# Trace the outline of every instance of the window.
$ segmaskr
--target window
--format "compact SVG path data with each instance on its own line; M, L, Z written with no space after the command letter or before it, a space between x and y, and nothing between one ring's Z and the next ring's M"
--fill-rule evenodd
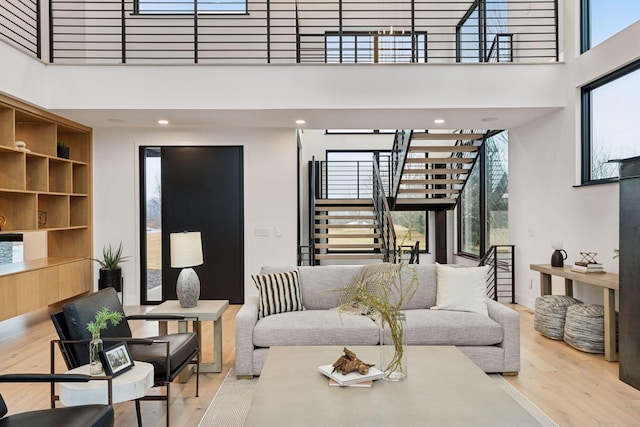
M637 125L635 121L640 111L640 97L628 95L640 93L640 60L598 80L582 89L582 136L583 140L582 149L582 183L591 183L601 181L609 181L618 177L618 163L608 163L608 160L626 158L640 155L640 144L637 138Z
M211 0L137 0L136 5L136 13L145 14L194 14L194 3L197 8L198 13L247 13L247 5L246 0L222 0L224 1Z
M628 0L582 0L582 53L604 41L640 19L640 2Z
M508 244L509 240L508 229L508 131L503 131L493 135L486 139L480 151L474 167L466 182L457 207L458 217L458 253L476 257L482 257L491 246Z
M423 32L417 32L412 35L403 31L399 33L389 31L388 33L366 32L359 33L355 32L327 33L325 37L325 59L327 63L405 63L426 62L426 40L427 34Z

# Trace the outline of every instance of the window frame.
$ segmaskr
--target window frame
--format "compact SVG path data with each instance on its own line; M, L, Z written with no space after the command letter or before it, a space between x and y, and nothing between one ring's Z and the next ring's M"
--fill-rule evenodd
M249 15L248 4L248 0L244 0L244 11L238 11L233 10L223 11L197 11L195 14L193 9L183 12L172 10L153 12L140 11L140 5L141 1L145 4L146 0L134 0L134 5L133 14L143 16L151 16L149 17L157 16L174 15L182 17L186 16L203 15L209 16L216 15Z
M593 91L632 73L640 70L640 60L635 61L612 72L586 85L581 88L581 181L581 185L592 185L605 184L619 181L619 177L613 177L598 179L592 179L591 175L592 165L592 147L593 137L592 133L593 129L592 124L592 97L591 95Z

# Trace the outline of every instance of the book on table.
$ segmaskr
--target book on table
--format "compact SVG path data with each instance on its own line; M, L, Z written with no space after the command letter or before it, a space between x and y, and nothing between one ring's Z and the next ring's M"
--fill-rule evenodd
M374 367L369 368L369 372L366 374L361 374L357 372L352 372L345 375L338 371L334 372L333 365L323 365L318 367L319 372L331 379L342 386L347 386L364 382L371 381L383 378L384 372L381 371Z
M605 272L603 268L602 264L596 263L588 263L584 265L585 263L580 262L576 262L571 269L573 271L583 273L603 273Z

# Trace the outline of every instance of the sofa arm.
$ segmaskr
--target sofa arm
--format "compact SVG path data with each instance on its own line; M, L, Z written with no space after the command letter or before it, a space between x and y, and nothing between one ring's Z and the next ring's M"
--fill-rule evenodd
M520 372L520 317L518 312L498 302L488 299L487 304L488 312L490 317L501 325L503 329L503 341L500 345L504 351L504 372Z
M254 349L253 340L253 330L258 320L258 296L251 296L246 298L243 306L238 312L235 319L236 339L236 374L238 377L249 376L253 376L253 353Z

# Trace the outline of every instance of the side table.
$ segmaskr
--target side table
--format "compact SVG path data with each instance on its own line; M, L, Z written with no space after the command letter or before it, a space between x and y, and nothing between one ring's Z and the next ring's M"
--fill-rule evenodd
M145 396L147 392L154 384L154 366L146 362L134 361L134 365L131 369L112 379L112 397L113 403L117 403L131 400L135 400L138 420L138 426L141 426L141 419L139 403L139 399ZM59 399L62 404L66 406L74 406L90 404L108 404L107 391L107 383L104 381L91 381L84 383L59 383ZM68 373L83 374L89 374L89 365L84 365L66 372Z
M199 300L196 307L188 308L181 307L179 301L175 300L167 300L150 311L149 314L162 315L180 315L194 317L199 319L195 328L198 335L202 351L202 337L200 334L202 321L213 321L213 354L214 358L213 363L200 363L200 372L211 373L218 373L222 371L222 315L229 305L229 300ZM164 336L167 332L167 321L159 321L159 333ZM178 321L179 332L187 332L188 321ZM181 376L181 380L183 383L186 379Z

